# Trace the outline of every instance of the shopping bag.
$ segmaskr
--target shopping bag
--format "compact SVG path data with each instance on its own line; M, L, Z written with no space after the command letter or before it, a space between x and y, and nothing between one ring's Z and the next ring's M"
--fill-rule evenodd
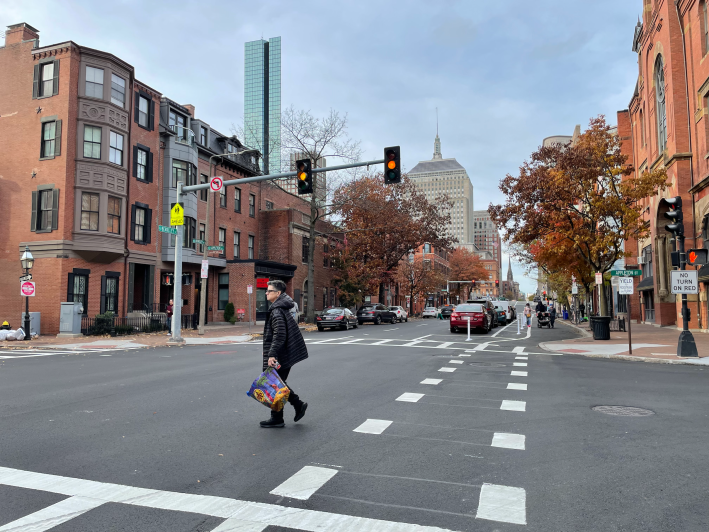
M274 368L268 367L252 384L250 389L246 394L268 407L277 412L281 411L284 407L290 394L290 390L280 377Z

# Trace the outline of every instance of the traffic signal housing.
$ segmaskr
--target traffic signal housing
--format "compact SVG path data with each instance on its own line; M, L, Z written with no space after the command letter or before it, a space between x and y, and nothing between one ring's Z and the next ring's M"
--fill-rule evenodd
M392 147L388 147L384 149L384 180L385 184L395 184L401 182L401 173L400 150L400 146L396 146Z
M701 266L705 265L709 263L709 249L690 249L687 253L687 264L693 266Z
M296 178L298 186L298 195L313 194L313 184L311 163L310 159L296 160Z
M471 281L471 286L473 289L476 288L476 281L474 280Z
M680 196L661 200L672 208L668 212L664 213L664 217L670 220L673 222L665 226L665 229L677 236L684 235L682 201Z

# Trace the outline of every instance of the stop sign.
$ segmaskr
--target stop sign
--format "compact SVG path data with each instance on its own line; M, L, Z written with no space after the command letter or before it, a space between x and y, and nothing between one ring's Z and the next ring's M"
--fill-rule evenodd
M35 296L35 283L30 281L25 281L21 283L21 295L27 297L31 296Z

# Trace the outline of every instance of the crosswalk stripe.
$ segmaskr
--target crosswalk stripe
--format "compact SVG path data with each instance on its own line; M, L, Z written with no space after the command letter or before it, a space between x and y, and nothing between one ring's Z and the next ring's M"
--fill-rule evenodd
M443 367L438 370L440 372L453 372L458 368L447 367Z
M526 411L526 402L524 401L507 400L503 400L500 408L501 410L518 411Z
M392 341L394 340L386 339L385 340L381 340L368 345L381 345Z
M394 422L389 420L367 419L366 421L352 431L357 432L371 434L381 434Z
M526 525L526 491L522 488L504 486L485 483L482 487L480 495L476 518L516 524Z
M106 501L78 496L74 496L69 498L0 527L0 532L41 532L49 530L86 512L104 504Z
M272 494L300 500L307 500L319 489L327 482L339 472L334 469L311 466L304 466L304 467L270 492Z
M529 364L528 363L522 362L515 362L514 361L513 366L521 367L525 367Z
M396 401L411 402L417 402L426 394L410 393L404 393L396 399Z
M511 371L511 376L528 376L528 372L526 371Z
M420 384L437 385L442 382L442 379L437 379L427 378L423 380Z
M507 448L510 449L525 450L525 442L526 438L524 435L507 433L494 433L491 445L493 447Z
M527 390L527 384L521 383L508 383L507 388L507 389L522 390Z
M465 362L461 360L449 360L449 363L454 364L462 364Z
M438 346L435 346L436 348L441 349L447 348L449 346L455 343L456 342L445 342Z

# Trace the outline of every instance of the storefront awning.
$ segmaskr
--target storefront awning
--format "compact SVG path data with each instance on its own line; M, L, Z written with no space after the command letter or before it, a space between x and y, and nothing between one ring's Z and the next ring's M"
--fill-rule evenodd
M654 281L652 276L651 276L642 280L639 284L637 288L638 291L646 291L653 290L654 288Z
M702 266L698 272L698 278L699 282L709 283L709 264Z

